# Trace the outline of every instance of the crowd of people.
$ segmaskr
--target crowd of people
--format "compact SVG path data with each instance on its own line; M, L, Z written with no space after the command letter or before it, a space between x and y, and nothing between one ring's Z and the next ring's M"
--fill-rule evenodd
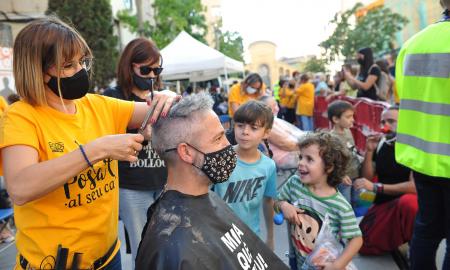
M14 74L18 99L13 97L1 120L0 144L3 176L8 194L14 207L17 246L16 269L121 269L120 244L118 237L119 217L125 225L135 269L289 269L274 253L274 215L279 214L288 224L290 269L355 269L351 259L357 254L378 255L397 250L402 244L411 244L411 269L435 269L436 247L444 237L448 240L443 269L450 268L449 236L448 135L448 112L434 105L440 100L435 88L448 89L448 57L437 58L436 53L448 53L448 42L444 40L440 49L422 50L428 38L448 30L450 1L440 0L446 10L444 20L415 37L400 51L396 79L394 61L375 61L371 48L362 48L355 56L359 66L357 73L348 64L335 74L332 84L325 74L294 73L291 78L282 78L273 93L257 73L251 73L230 88L225 97L217 87L196 94L191 87L181 96L163 88L160 76L164 66L162 57L154 42L141 38L131 41L122 52L117 67L117 86L105 90L101 95L88 93L93 54L84 39L74 28L53 17L33 21L20 31L14 43ZM348 96L388 102L389 106L381 113L380 132L368 134L365 151L357 152L351 130L354 123L355 107L336 96ZM314 100L320 96L330 101L327 111L331 129L318 131L314 126ZM371 192L376 198L360 221L355 213L362 192ZM297 170L277 189L277 173L289 161ZM226 131L218 116L226 104L232 125ZM432 130L433 146L418 137ZM266 225L266 239L261 239L261 211ZM438 60L437 69L424 70ZM414 66L418 61L426 62L425 68ZM433 113L432 121L419 113ZM1 236L10 240L12 235Z

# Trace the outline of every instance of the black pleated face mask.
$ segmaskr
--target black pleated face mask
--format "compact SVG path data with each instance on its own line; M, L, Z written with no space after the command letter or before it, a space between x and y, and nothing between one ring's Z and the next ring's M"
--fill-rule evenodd
M86 69L82 68L82 69L70 77L60 78L60 88L63 99L72 100L78 99L84 96L88 93L89 87L89 77ZM51 76L51 78L47 84L50 89L58 96L60 96L58 89L58 81L57 77Z
M139 90L145 91L149 90L151 91L153 90L154 78L144 78L139 76L135 74L133 74L133 81L136 86Z

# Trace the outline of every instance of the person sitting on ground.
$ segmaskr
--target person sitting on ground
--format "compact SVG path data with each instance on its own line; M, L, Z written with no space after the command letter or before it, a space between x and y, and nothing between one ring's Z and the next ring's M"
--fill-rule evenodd
M364 157L362 172L364 178L358 179L354 182L354 189L360 189L373 190L376 194L374 204L368 211L361 222L360 227L363 233L364 243L360 251L361 254L370 255L378 255L387 252L393 251L403 244L411 240L413 231L413 227L418 207L416 191L411 170L408 168L396 162L394 150L395 146L398 111L398 107L394 106L389 108L382 113L381 123L386 134L386 136L374 135L367 138L365 159ZM374 176L378 176L378 184L371 181Z
M354 109L350 102L338 100L330 104L327 111L329 120L333 127L330 133L334 134L339 138L349 151L351 155L350 157L350 161L347 168L346 175L343 179L343 182L337 187L350 204L351 202L352 181L359 177L359 171L360 163L356 149L354 139L350 129L353 125L354 121Z
M331 225L333 231L339 240L347 240L346 247L334 262L329 262L324 265L315 265L315 267L325 267L325 269L344 269L350 262L352 258L358 251L362 244L361 232L358 227L354 212L350 205L336 188L344 176L349 158L348 151L337 136L324 132L308 134L299 144L300 152L300 161L298 166L299 176L294 175L282 186L275 204L275 210L278 212L282 211L290 226L290 236L295 253L297 269L311 269L312 266L305 263L305 258L314 249L316 240L326 215L332 220Z
M244 80L244 81L239 84L233 85L229 91L228 102L228 112L231 118L239 106L250 100L254 100L261 96L265 94L265 87L262 79L260 75L256 73L250 73Z
M172 108L166 118L161 118L154 126L152 137L152 145L160 157L165 160L168 170L167 184L162 194L148 210L148 220L143 233L136 260L136 269L170 270L175 269L224 269L287 269L287 267L216 194L210 190L210 185L227 181L236 165L236 153L225 137L225 132L217 116L212 110L213 101L206 93L187 96Z
M266 243L270 248L274 249L273 222L273 203L276 196L276 166L274 161L262 153L258 148L259 144L265 141L269 153L271 153L267 140L273 124L274 117L270 108L262 102L258 101L250 101L238 108L233 117L235 137L237 144L234 148L237 154L237 165L227 182L214 185L213 189L230 207L241 220L245 222L255 233L261 237L260 222L260 214L262 205L267 229L267 236ZM239 188L243 185L253 187L251 188Z

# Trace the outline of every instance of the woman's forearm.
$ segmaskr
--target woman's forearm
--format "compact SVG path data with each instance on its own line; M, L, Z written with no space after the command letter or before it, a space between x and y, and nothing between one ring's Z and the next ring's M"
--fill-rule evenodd
M67 184L67 189L70 190L70 185L75 185L77 181L74 177L82 171L89 167L79 148L60 157L46 161L38 162L36 150L30 147L20 145L8 147L2 150L5 179L9 194L16 205L21 205L40 198L62 186ZM91 163L94 164L104 158L104 154L96 150L93 146L85 145L84 149ZM36 155L28 155L33 152L34 150Z

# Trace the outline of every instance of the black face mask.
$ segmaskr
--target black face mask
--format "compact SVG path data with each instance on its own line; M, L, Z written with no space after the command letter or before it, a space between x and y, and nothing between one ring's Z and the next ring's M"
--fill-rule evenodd
M289 88L291 89L295 88L295 84L289 84Z
M364 59L358 58L357 60L358 64L363 65L365 63Z
M154 78L144 78L139 76L135 74L133 74L133 81L136 86L139 90L145 91L149 90L152 91L153 89Z
M204 155L204 162L201 168L193 164L191 165L200 170L208 177L210 181L214 184L222 183L228 180L231 174L236 166L237 160L237 156L235 151L232 145L230 145L218 151L210 153L205 153L196 148L192 146L195 149Z
M197 151L204 155L204 161L201 167L194 164L190 164L204 173L209 179L213 184L222 183L228 180L228 179L235 168L237 163L237 156L235 151L231 144L220 150L210 153L206 153L189 144L188 144ZM172 148L165 150L165 152L176 151L178 148Z
M60 88L63 99L72 100L78 99L86 95L89 89L89 77L86 69L82 68L81 70L70 77L60 78ZM51 78L47 84L50 89L58 96L60 96L58 89L58 84L57 77L51 76Z

